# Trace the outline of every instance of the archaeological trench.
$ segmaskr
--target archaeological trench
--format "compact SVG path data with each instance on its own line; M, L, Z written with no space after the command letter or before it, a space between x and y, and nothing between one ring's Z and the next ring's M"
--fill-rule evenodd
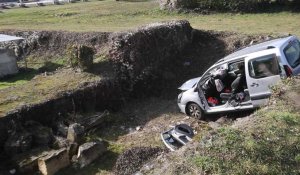
M266 40L277 36L259 35L247 35L227 32L205 31L193 29L187 21L170 21L161 23L156 23L141 27L135 30L116 33L78 33L58 31L1 31L4 33L23 37L25 40L17 42L11 42L5 46L13 49L19 57L29 56L42 59L47 58L48 60L65 55L68 46L76 44L86 45L95 49L95 55L107 58L111 67L111 74L105 75L99 80L82 84L78 88L58 93L53 97L37 103L26 103L13 108L0 117L0 174L29 174L40 171L44 174L52 174L61 168L70 165L70 162L75 162L84 167L106 150L106 144L100 140L84 144L80 138L88 127L72 118L72 114L77 113L100 112L107 111L112 112L117 111L128 101L132 99L144 99L152 96L175 99L177 93L176 88L187 79L199 76L207 68L225 55L249 44ZM30 162L28 153L36 150L48 150ZM79 150L82 156L73 161ZM0 105L4 105L5 101L0 101ZM0 93L5 93L1 89Z

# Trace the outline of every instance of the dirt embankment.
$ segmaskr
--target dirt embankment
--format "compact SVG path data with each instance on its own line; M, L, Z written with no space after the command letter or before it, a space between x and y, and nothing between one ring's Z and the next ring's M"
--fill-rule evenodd
M81 33L58 31L17 31L7 30L1 32L5 34L18 36L24 38L24 40L9 42L9 44L5 43L4 44L0 43L0 47L8 47L14 50L16 54L20 59L24 57L28 56L32 57L36 59L44 59L42 60L48 59L66 57L66 51L67 47L76 44L83 44L94 48L97 54L103 54L104 51L106 51L105 46L106 48L110 33L102 32L87 32Z

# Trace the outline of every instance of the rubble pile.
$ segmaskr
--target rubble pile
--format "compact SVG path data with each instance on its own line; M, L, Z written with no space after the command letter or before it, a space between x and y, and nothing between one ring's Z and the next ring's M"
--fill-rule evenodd
M0 166L0 173L7 173L8 170L12 170L17 173L26 174L30 174L39 171L44 175L54 174L58 171L68 166L72 163L75 167L83 168L91 163L107 151L107 145L104 141L99 139L86 142L84 138L90 127L85 123L87 129L79 123L74 122L78 119L74 119L73 123L70 123L68 127L62 124L62 127L52 128L48 126L44 126L40 123L36 121L28 121L24 123L12 122L4 146L4 150L0 153L7 156L0 157L1 161L5 159L8 164L10 169L2 170ZM100 120L95 120L96 116L92 116L95 122L88 122L93 127L98 125ZM107 116L107 112L104 112L103 115L99 115L98 118L102 119L103 117ZM61 132L62 128L67 131Z

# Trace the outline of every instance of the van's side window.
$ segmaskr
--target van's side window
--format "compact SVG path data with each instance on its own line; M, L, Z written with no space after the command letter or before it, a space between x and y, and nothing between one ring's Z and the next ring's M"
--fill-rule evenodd
M292 68L293 68L297 67L300 63L300 42L297 40L292 41L284 50L284 53L286 57L288 62Z
M270 56L266 56L254 59L249 61L249 75L253 78L257 78L255 79L267 77L280 74L279 73L279 69L278 62L275 55L268 55Z

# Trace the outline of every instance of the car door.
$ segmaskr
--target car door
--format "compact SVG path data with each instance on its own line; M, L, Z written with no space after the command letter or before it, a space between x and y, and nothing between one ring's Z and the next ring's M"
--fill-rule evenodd
M262 52L256 53L244 59L246 64L245 66L247 83L248 88L253 107L257 107L266 104L266 103L271 95L271 93L270 86L271 86L275 85L279 80L280 82L280 69L278 61L275 53L274 52L266 51L267 52Z
M295 40L291 40L283 50L283 54L288 64L291 69L293 75L297 75L300 74L300 41L297 39L293 39Z

